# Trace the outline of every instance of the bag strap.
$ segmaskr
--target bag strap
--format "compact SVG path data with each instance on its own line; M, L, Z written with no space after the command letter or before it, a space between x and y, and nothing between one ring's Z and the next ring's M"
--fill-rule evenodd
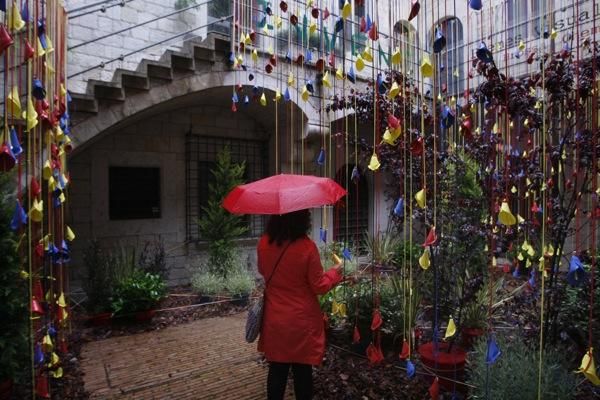
M265 284L265 289L266 289L276 270L283 256L287 249L291 244L292 242L290 241L286 246L280 255L269 278Z

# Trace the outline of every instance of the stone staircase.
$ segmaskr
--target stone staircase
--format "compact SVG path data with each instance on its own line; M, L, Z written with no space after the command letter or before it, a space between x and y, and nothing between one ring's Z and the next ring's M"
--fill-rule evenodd
M226 63L230 50L230 42L228 36L216 33L209 33L206 39L194 38L185 42L181 51L171 50L166 50L159 60L142 59L136 70L116 69L111 81L105 81L90 79L87 83L86 93L71 93L72 101L70 107L71 118L74 126L88 118L97 114L103 107L125 101L127 97L142 92L147 91L151 88L169 83L176 77L183 75L201 73L210 69L216 63Z

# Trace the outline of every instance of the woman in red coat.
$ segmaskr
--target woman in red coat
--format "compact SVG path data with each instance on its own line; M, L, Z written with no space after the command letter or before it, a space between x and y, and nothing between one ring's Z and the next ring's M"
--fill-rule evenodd
M312 399L312 366L321 364L325 350L325 336L323 319L317 296L324 294L341 281L342 277L339 264L324 273L316 244L307 236L310 225L310 214L307 209L282 215L273 215L269 221L265 235L261 238L257 248L259 271L267 282L261 332L258 344L258 350L264 353L269 365L267 384L268 400L283 400L290 366L293 373L296 399Z

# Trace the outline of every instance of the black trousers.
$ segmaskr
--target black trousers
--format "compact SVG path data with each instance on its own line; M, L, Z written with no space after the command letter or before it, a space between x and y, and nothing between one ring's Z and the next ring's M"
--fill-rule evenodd
M285 391L287 383L290 366L293 374L295 398L298 400L308 400L312 399L313 384L312 383L312 366L305 364L297 364L270 362L267 383L267 388L268 400L280 400L284 399Z

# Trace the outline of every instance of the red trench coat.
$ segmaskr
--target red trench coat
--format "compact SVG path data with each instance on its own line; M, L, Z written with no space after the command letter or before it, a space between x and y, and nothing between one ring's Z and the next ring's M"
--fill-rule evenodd
M306 236L293 242L286 250L266 290L262 327L258 345L258 351L264 352L267 361L316 365L321 364L325 350L325 337L323 317L318 301L317 295L326 293L342 279L341 272L335 268L324 273L316 244ZM275 243L269 244L268 238L265 234L259 242L257 250L259 271L267 282L270 277L276 262L288 242L279 247Z

